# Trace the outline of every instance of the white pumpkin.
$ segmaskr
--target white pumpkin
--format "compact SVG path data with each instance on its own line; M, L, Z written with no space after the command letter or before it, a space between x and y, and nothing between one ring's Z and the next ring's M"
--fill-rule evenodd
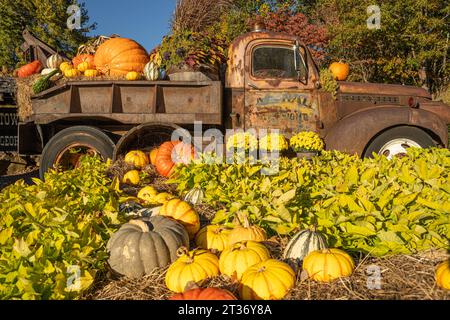
M285 249L283 256L284 259L292 259L298 262L302 261L308 254L314 251L326 249L327 247L326 241L323 235L316 231L315 228L300 231L296 234L292 238Z
M152 81L157 81L160 75L159 71L159 67L153 62L148 62L144 68L144 74L147 80Z
M64 60L58 53L52 55L46 60L47 68L54 69L58 69Z

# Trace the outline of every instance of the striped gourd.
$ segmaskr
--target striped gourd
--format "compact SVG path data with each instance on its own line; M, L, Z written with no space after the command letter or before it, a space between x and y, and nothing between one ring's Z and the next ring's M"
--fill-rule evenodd
M301 261L310 253L317 250L321 250L327 248L326 241L323 235L316 231L315 228L313 228L300 231L290 240L284 252L283 257L286 259L294 259L298 261Z

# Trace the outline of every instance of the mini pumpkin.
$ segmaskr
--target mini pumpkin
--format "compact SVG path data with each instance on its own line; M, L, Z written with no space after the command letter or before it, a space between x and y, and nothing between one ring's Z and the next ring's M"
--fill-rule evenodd
M141 169L148 165L149 164L149 160L146 154L142 151L138 150L133 150L135 151L131 151L126 154L124 159L126 163L134 166Z
M209 287L211 288L196 288L188 290L183 293L179 293L172 296L169 300L238 300L232 293L225 289L217 288Z
M154 148L150 153L150 162L154 167L156 164L156 157L158 152L158 148Z
M209 251L200 249L193 250L189 252L186 248L181 248L179 251L179 258L171 265L167 271L165 279L165 283L168 289L174 292L179 293L183 292L187 284L191 282L198 284L205 280L219 275L219 262L217 257Z
M450 290L450 260L448 260L441 263L437 266L435 276L436 282L438 286L445 289Z
M244 241L251 240L259 242L267 240L267 235L264 229L257 226L253 226L249 224L248 218L245 215L243 218L244 222L242 226L237 226L230 232L229 237L229 244L230 246L238 242Z
M347 79L350 72L350 68L348 64L341 62L335 62L330 65L329 69L332 73L335 79L339 81L344 81Z
M240 296L243 300L278 300L284 298L290 289L293 288L296 279L295 274L291 267L286 263L272 259L269 259L252 266L244 272L239 288Z
M140 79L141 77L141 75L137 72L133 71L126 73L126 80L131 81L135 81Z
M89 69L84 72L84 74L85 76L90 78L94 78L98 76L98 71L94 69Z
M64 73L66 70L73 69L72 63L71 65L69 62L62 62L59 67L60 70Z
M79 66L76 67L78 71L80 71L82 73L86 72L85 71L90 69L91 67L89 63L87 62L83 62L77 65Z
M323 235L316 231L315 227L300 231L296 234L292 238L287 245L284 251L283 256L284 259L293 259L299 262L301 261L310 253L317 250L321 250L327 248L326 241Z
M198 213L186 202L179 199L171 199L163 205L159 213L160 215L167 216L173 218L181 223L187 229L190 239L193 239L195 235L200 229L200 219Z
M231 229L227 228L223 226L215 225L208 225L204 227L197 233L195 241L197 246L204 249L221 251L225 250L228 246L228 237Z
M124 175L122 182L128 184L134 185L138 185L140 181L139 171L135 170L131 170Z
M158 192L154 187L150 186L147 186L143 188L138 192L137 198L149 204L154 204L155 202L155 198L158 193Z
M189 243L188 235L184 227L176 221L160 216L156 216L131 221L125 224L115 233L111 237L107 245L107 251L111 254L108 261L112 269L121 274L133 278L138 278L144 275L152 272L155 268L164 267L177 259L177 250L182 247L188 247Z
M169 193L163 192L162 193L158 193L154 198L154 202L156 202L158 204L163 204L175 198L175 196Z
M259 242L251 241L244 241L235 244L232 246L226 249L221 253L219 261L219 266L221 273L238 280L241 280L243 273L250 267L263 261L270 259L270 254L267 248Z
M339 249L332 248L330 249L319 250L311 253L303 259L303 269L307 272L309 277L314 280L320 282L330 282L339 278L349 276L353 273L355 266L353 259L345 252Z
M146 64L144 68L144 75L148 81L157 81L160 75L159 68L154 62L150 62Z
M161 145L158 150L155 161L155 166L159 174L165 177L169 177L171 175L176 164L181 163L187 164L193 159L195 154L192 146L183 143L179 141L169 141L171 142L166 142Z
M80 74L78 70L76 69L66 69L64 72L64 76L67 78L71 78L78 77Z
M75 56L72 60L72 61L74 68L78 68L79 65L83 63L87 63L87 69L94 69L96 68L94 60L94 55L90 54L82 54Z
M197 187L193 187L184 197L184 200L192 204L193 205L198 205L202 203L204 195L204 193L202 189Z

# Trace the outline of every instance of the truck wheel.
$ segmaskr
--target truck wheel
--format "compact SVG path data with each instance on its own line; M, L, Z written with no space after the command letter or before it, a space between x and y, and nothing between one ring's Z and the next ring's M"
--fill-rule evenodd
M112 159L115 145L113 141L103 132L97 128L85 126L77 126L64 129L51 138L44 148L41 158L40 169L40 178L44 180L44 174L50 169L56 167L63 171L73 169L78 166L80 157L86 154L99 155L104 159Z
M411 147L422 148L426 148L436 146L436 145L431 136L429 135L423 130L416 127L403 126L390 129L377 136L368 146L364 154L364 157L372 157L373 153L384 155L389 159L397 156L400 157L406 155L406 150Z

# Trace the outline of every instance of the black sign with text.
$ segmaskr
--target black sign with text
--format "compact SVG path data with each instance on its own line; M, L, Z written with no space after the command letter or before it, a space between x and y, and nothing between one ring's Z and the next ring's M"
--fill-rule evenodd
M17 151L18 141L18 124L19 120L17 112L17 108L9 107L0 107L0 151Z

